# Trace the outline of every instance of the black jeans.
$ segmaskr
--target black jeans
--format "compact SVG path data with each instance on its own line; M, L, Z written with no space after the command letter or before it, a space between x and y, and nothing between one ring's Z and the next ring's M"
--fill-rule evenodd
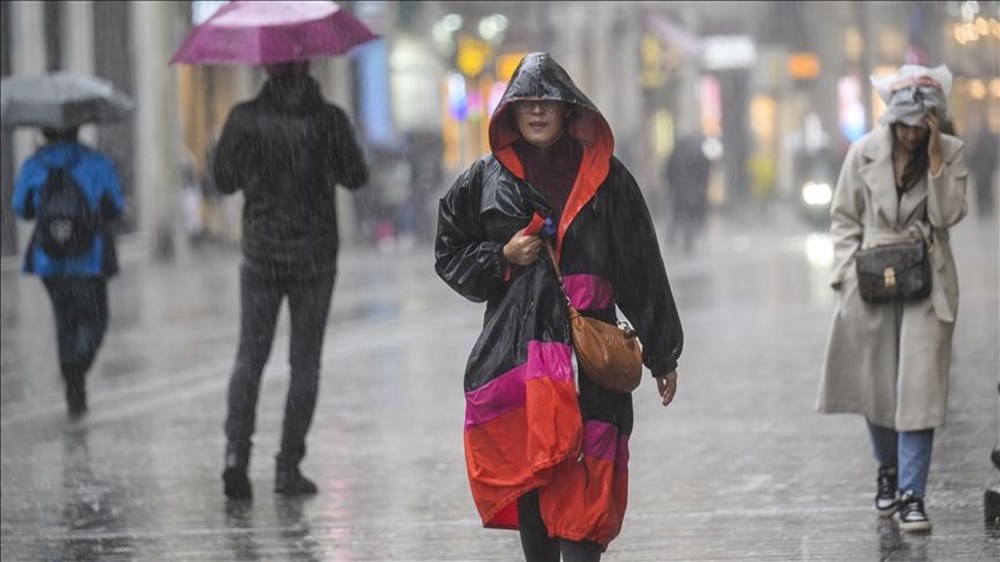
M559 562L561 553L563 562L599 562L603 551L600 544L590 541L573 541L565 539L548 537L548 532L541 515L537 490L532 490L519 498L517 506L519 521L519 533L526 562Z
M270 353L281 303L287 297L290 311L291 329L289 354L291 373L285 409L281 446L277 459L278 469L296 468L305 455L305 437L311 423L316 402L320 362L326 324L335 278L333 271L300 278L293 275L274 275L263 273L245 264L241 268L241 331L238 351L228 390L228 413L224 430L228 440L227 455L236 454L244 466L248 460L252 436L254 432L261 375Z
M54 308L60 369L65 382L67 400L82 399L85 395L85 377L92 365L105 335L108 323L107 280L102 277L55 276L42 279Z

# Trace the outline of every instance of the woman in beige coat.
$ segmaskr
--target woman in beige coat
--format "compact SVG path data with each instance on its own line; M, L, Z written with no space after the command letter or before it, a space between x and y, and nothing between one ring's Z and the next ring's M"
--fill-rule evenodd
M875 504L880 516L898 515L900 528L905 531L926 531L931 528L923 504L935 428L945 422L952 337L958 304L958 282L947 230L966 215L966 161L962 140L939 132L952 75L942 65L933 70L907 64L895 76L872 80L888 105L880 126L851 145L841 171L831 210L831 231L835 245L835 265L830 282L839 295L828 342L817 407L822 413L853 413L865 416L879 466ZM932 295L919 302L872 304L860 299L854 257L860 248L902 241L915 235L928 239L932 274Z

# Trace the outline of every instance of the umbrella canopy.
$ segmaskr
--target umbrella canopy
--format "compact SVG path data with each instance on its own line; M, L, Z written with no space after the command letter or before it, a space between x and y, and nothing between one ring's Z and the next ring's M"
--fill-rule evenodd
M56 72L39 76L29 77L14 76L3 78L0 85L0 122L5 127L20 127L25 126L58 129L72 129L88 123L110 122L123 119L131 115L135 103L122 93L116 91L110 82L97 78L65 72Z
M376 38L375 34L351 14L331 1L234 1L222 7L209 19L194 28L171 59L170 63L221 64L271 64L304 60L320 56L342 54L356 46Z

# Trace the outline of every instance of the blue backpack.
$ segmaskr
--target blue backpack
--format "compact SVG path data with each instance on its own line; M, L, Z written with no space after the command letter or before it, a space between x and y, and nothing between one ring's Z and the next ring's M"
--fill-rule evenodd
M60 167L50 168L47 178L40 191L40 204L36 217L36 234L38 242L45 253L54 258L69 258L85 253L91 249L97 229L97 220L96 213L92 211L82 190L70 171L76 161L71 161Z

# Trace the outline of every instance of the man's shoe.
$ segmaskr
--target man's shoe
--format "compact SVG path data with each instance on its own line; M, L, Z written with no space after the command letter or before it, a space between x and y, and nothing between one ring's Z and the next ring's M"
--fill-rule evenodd
M899 497L899 509L898 513L900 530L907 532L926 532L931 530L931 524L925 512L923 498L916 496L912 490L907 490Z
M78 419L85 415L88 411L86 390L79 388L67 388L66 393L67 409L69 418L74 420Z
M253 496L252 487L245 468L237 467L227 467L224 471L222 475L224 483L224 493L226 497L232 500L251 500Z
M297 467L292 469L278 469L276 473L274 493L288 496L309 495L315 495L318 491L317 486L310 480L301 474Z
M877 493L875 499L875 506L877 514L881 517L889 517L896 511L897 505L897 470L896 466L880 466L878 470L877 483Z

